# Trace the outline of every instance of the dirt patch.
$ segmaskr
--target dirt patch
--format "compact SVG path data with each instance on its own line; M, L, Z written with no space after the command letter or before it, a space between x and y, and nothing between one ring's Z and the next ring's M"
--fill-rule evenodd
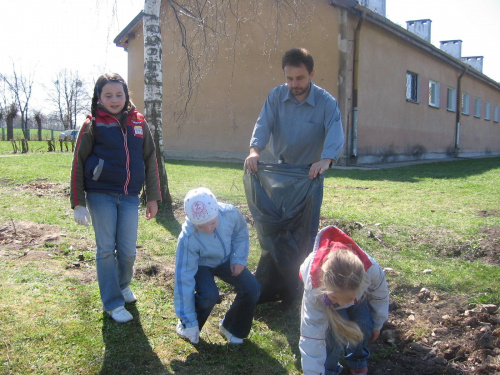
M398 299L391 303L389 320L384 327L379 340L370 347L373 356L370 362L370 373L374 375L401 374L409 375L440 374L476 374L485 375L500 374L500 313L497 305L469 305L465 297L441 294L427 289L410 289L392 285L393 293ZM72 242L55 226L45 225L21 221L0 223L0 256L18 254L9 258L23 262L50 261L51 249L62 240ZM499 264L499 243L500 228L487 228L482 231L483 237L480 242L481 252L475 252L471 260L479 260L492 264ZM154 262L154 264L136 268L135 277L139 279L149 279L172 292L174 271L171 267ZM77 254L75 259L69 262L65 270L66 274L76 277L83 284L95 282L95 263L93 259L86 259ZM359 230L360 224L354 223L341 229L348 231ZM377 238L380 234L374 232L373 237Z
M39 224L25 221L12 221L0 224L0 251L13 250L20 250L39 247L50 247L59 242L63 234L57 226Z
M39 180L23 186L22 189L31 193L36 196L69 196L69 189L68 184L59 184L47 182L44 180Z
M499 216L500 216L500 210L496 210L490 209L488 210L482 210L478 212L478 216L482 217Z
M158 264L153 265L144 267L137 267L135 270L134 277L138 279L155 279L162 284L172 284L173 287L174 280L174 276L175 272L173 268L166 267L162 265Z
M490 227L490 228L481 229L480 233L484 236L479 242L480 246L478 253L478 257L482 259L485 263L500 265L500 227Z
M52 183L45 179L37 179L36 181L26 184L19 185L13 184L11 180L7 179L0 179L0 184L5 186L9 185L14 191L19 190L33 194L35 196L69 196L69 188L68 184L62 184Z
M397 296L405 296L404 300L391 303L389 319L381 333L380 340L372 346L374 355L370 373L374 375L401 374L500 374L500 314L497 305L486 305L470 306L463 297L437 294L424 288L419 290L411 291L395 290Z

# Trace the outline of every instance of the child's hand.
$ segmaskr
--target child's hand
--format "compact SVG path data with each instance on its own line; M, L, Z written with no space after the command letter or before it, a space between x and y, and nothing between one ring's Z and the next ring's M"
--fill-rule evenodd
M146 219L149 220L155 217L158 211L158 205L157 201L148 201L146 205Z
M371 336L369 340L370 343L376 341L380 334L380 331L378 330L373 330Z
M231 266L232 276L238 276L244 269L246 267L240 264L234 264L232 265Z
M90 215L86 207L80 206L77 205L74 209L74 219L76 223L83 225L88 226L91 221Z

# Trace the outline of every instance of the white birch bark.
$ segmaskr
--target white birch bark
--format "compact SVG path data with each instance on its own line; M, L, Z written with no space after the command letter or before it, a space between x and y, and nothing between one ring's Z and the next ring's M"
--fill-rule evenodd
M144 47L144 66L145 80L144 93L145 115L154 137L156 146L157 159L160 175L160 181L163 203L170 207L172 202L168 187L168 181L165 168L162 123L162 45L161 40L160 17L161 0L145 0L143 23Z

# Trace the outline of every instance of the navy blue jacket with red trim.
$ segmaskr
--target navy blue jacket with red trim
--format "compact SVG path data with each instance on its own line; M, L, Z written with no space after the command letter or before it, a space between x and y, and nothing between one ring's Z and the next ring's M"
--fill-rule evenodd
M91 116L89 115L78 135L72 168L71 183L71 199L72 207L78 205L85 206L85 192L113 192L128 195L138 195L141 191L145 181L147 201L161 200L159 182L159 177L154 142L144 116L134 108L129 112L126 122L126 129L122 129L119 120L114 116L98 108L96 119L96 128L93 133L89 131L91 126Z

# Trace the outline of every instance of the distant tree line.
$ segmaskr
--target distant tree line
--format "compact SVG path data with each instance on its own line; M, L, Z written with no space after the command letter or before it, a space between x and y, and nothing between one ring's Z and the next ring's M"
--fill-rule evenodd
M82 79L77 71L73 71L66 69L61 70L51 81L49 85L38 84L35 79L35 72L25 74L13 64L11 73L0 72L0 126L5 127L7 131L7 140L14 139L14 127L19 126L22 130L25 139L29 138L29 128L38 128L38 140L42 140L42 128L56 128L61 130L76 129L78 124L78 115L87 112L90 107L90 101L89 86L86 80ZM39 90L36 96L44 98L43 108L38 108L37 104L33 104L33 93Z

